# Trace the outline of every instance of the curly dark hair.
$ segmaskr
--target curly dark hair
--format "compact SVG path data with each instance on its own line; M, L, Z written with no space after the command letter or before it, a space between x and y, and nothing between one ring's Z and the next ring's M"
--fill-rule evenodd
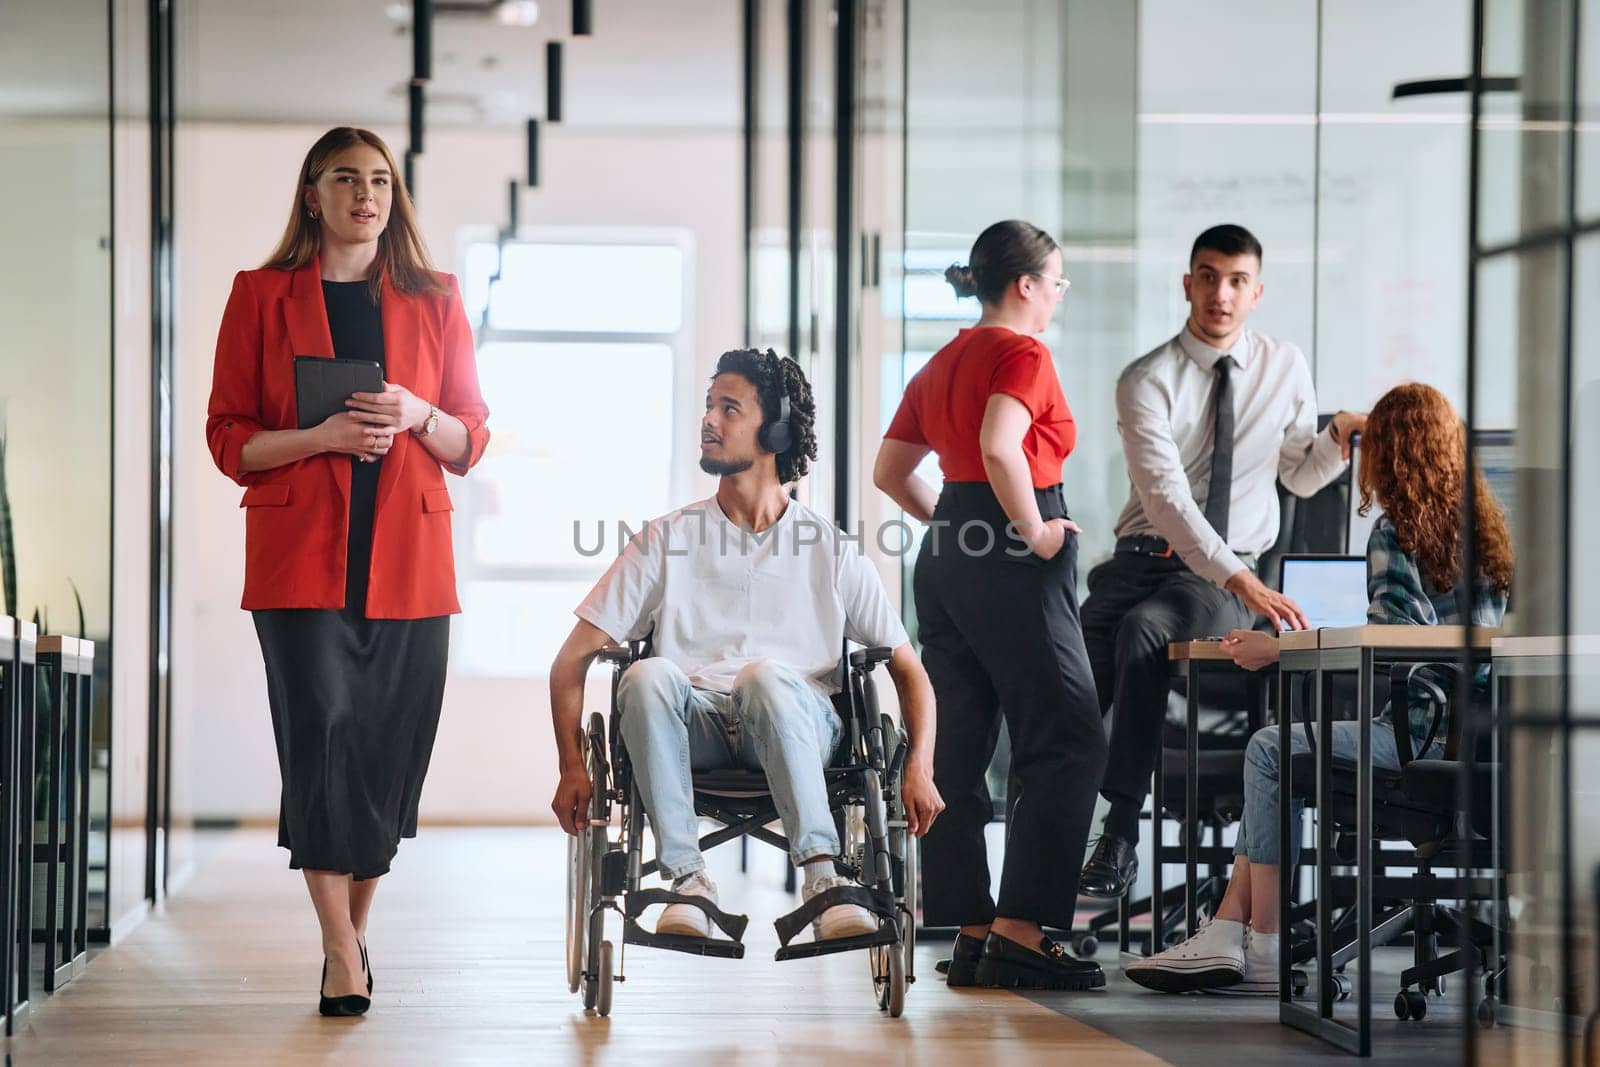
M797 363L791 359L780 357L772 350L739 349L725 352L719 359L713 377L727 373L741 375L755 387L762 407L762 426L777 421L780 413L780 390L787 393L790 401L790 421L792 440L790 447L775 457L780 483L787 485L797 481L808 472L810 464L817 457L817 443L814 431L816 408L811 387Z
M1359 470L1360 513L1365 516L1376 501L1394 525L1402 548L1416 558L1420 568L1439 591L1452 589L1462 566L1461 528L1468 464L1465 428L1449 401L1436 389L1425 384L1409 383L1395 387L1381 397L1371 411L1361 440L1362 460ZM1477 569L1499 592L1509 589L1513 574L1513 553L1504 512L1475 463L1471 466L1476 514L1475 549Z

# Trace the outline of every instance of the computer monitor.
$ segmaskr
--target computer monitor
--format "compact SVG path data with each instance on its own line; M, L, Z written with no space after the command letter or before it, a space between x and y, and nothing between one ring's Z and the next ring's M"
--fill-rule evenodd
M1366 622L1368 605L1365 558L1361 556L1345 555L1286 554L1282 559L1281 592L1293 600L1305 615L1311 629L1362 625Z
M1351 458L1348 472L1349 488L1346 553L1364 556L1372 529L1382 510L1375 501L1369 514L1365 516L1359 514L1360 497L1359 476L1361 457L1361 434L1354 434L1351 439Z
M1487 483L1506 514L1508 527L1515 528L1516 498L1516 454L1513 431L1481 429L1473 433L1474 455ZM1346 552L1365 555L1368 538L1381 510L1375 500L1369 514L1364 517L1359 514L1359 475L1361 459L1361 434L1352 437L1351 460L1349 471L1350 487Z
M1504 511L1508 528L1515 530L1516 503L1517 461L1513 432L1509 430L1479 430L1474 433L1474 450L1478 465L1489 487Z

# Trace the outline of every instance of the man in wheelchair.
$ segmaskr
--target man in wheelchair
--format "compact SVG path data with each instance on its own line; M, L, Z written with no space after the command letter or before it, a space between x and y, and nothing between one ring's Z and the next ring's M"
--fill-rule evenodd
M579 619L550 669L553 715L561 775L552 807L569 835L589 826L591 784L581 727L584 677L589 661L607 645L648 641L652 654L629 665L615 688L619 733L656 839L659 869L675 895L702 898L715 907L717 894L700 851L692 774L726 768L763 772L796 865L803 871L804 900L850 883L835 872L841 846L823 773L848 730L830 700L843 675L840 659L845 640L893 649L888 663L910 740L901 793L909 832L921 836L944 806L933 782L934 712L932 687L872 566L832 522L790 497L786 488L805 474L816 455L813 394L798 365L769 351L737 350L722 355L708 391L700 438L700 467L720 478L715 496L651 521L626 547L576 610ZM823 909L813 924L817 941L858 937L877 931L878 919L858 904L842 903ZM705 939L711 936L709 912L691 904L671 903L657 921L656 934Z

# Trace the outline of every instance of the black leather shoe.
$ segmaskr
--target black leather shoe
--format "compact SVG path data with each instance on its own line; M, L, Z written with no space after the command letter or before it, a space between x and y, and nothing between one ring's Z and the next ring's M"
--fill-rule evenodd
M325 958L319 990L319 1011L321 1015L335 1017L348 1017L365 1015L370 1006L370 997L355 994L333 997L323 994L322 990L325 986L327 963Z
M984 940L958 933L953 945L951 958L938 961L936 971L947 975L947 985L953 987L974 986L977 966L983 951Z
M1104 899L1118 899L1125 895L1134 881L1138 870L1138 862L1135 843L1112 833L1103 833L1081 873L1079 889L1083 895Z
M1092 961L1079 960L1069 954L1064 946L1044 936L1040 939L1038 952L991 932L985 942L975 976L976 984L981 987L1066 990L1086 990L1105 986L1105 976L1100 966Z
M373 990L373 979L366 947L364 943L358 943L363 959L363 966L367 979L367 989L369 998Z

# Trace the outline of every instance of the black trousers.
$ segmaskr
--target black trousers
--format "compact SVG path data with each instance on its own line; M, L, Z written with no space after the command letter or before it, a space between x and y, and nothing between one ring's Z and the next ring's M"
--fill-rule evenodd
M1106 749L1076 602L1076 538L1070 534L1061 552L1048 562L1032 554L1008 556L1019 544L1005 536L1006 517L987 483L946 483L934 515L935 525L926 536L913 573L922 655L938 700L934 776L948 807L923 840L924 918L930 926L981 925L998 914L1065 929L1072 927L1081 865ZM1003 715L1010 736L1013 786L998 907L990 892L984 831L994 812L985 777ZM1037 491L1044 518L1066 516L1059 488Z
M1131 841L1138 841L1138 820L1160 752L1170 684L1168 645L1173 642L1223 634L1235 628L1248 628L1254 620L1240 599L1194 574L1177 556L1166 558L1120 552L1091 571L1088 579L1089 595L1082 608L1084 638L1093 672L1101 712L1115 706L1106 771L1101 792L1112 805L1104 828Z

